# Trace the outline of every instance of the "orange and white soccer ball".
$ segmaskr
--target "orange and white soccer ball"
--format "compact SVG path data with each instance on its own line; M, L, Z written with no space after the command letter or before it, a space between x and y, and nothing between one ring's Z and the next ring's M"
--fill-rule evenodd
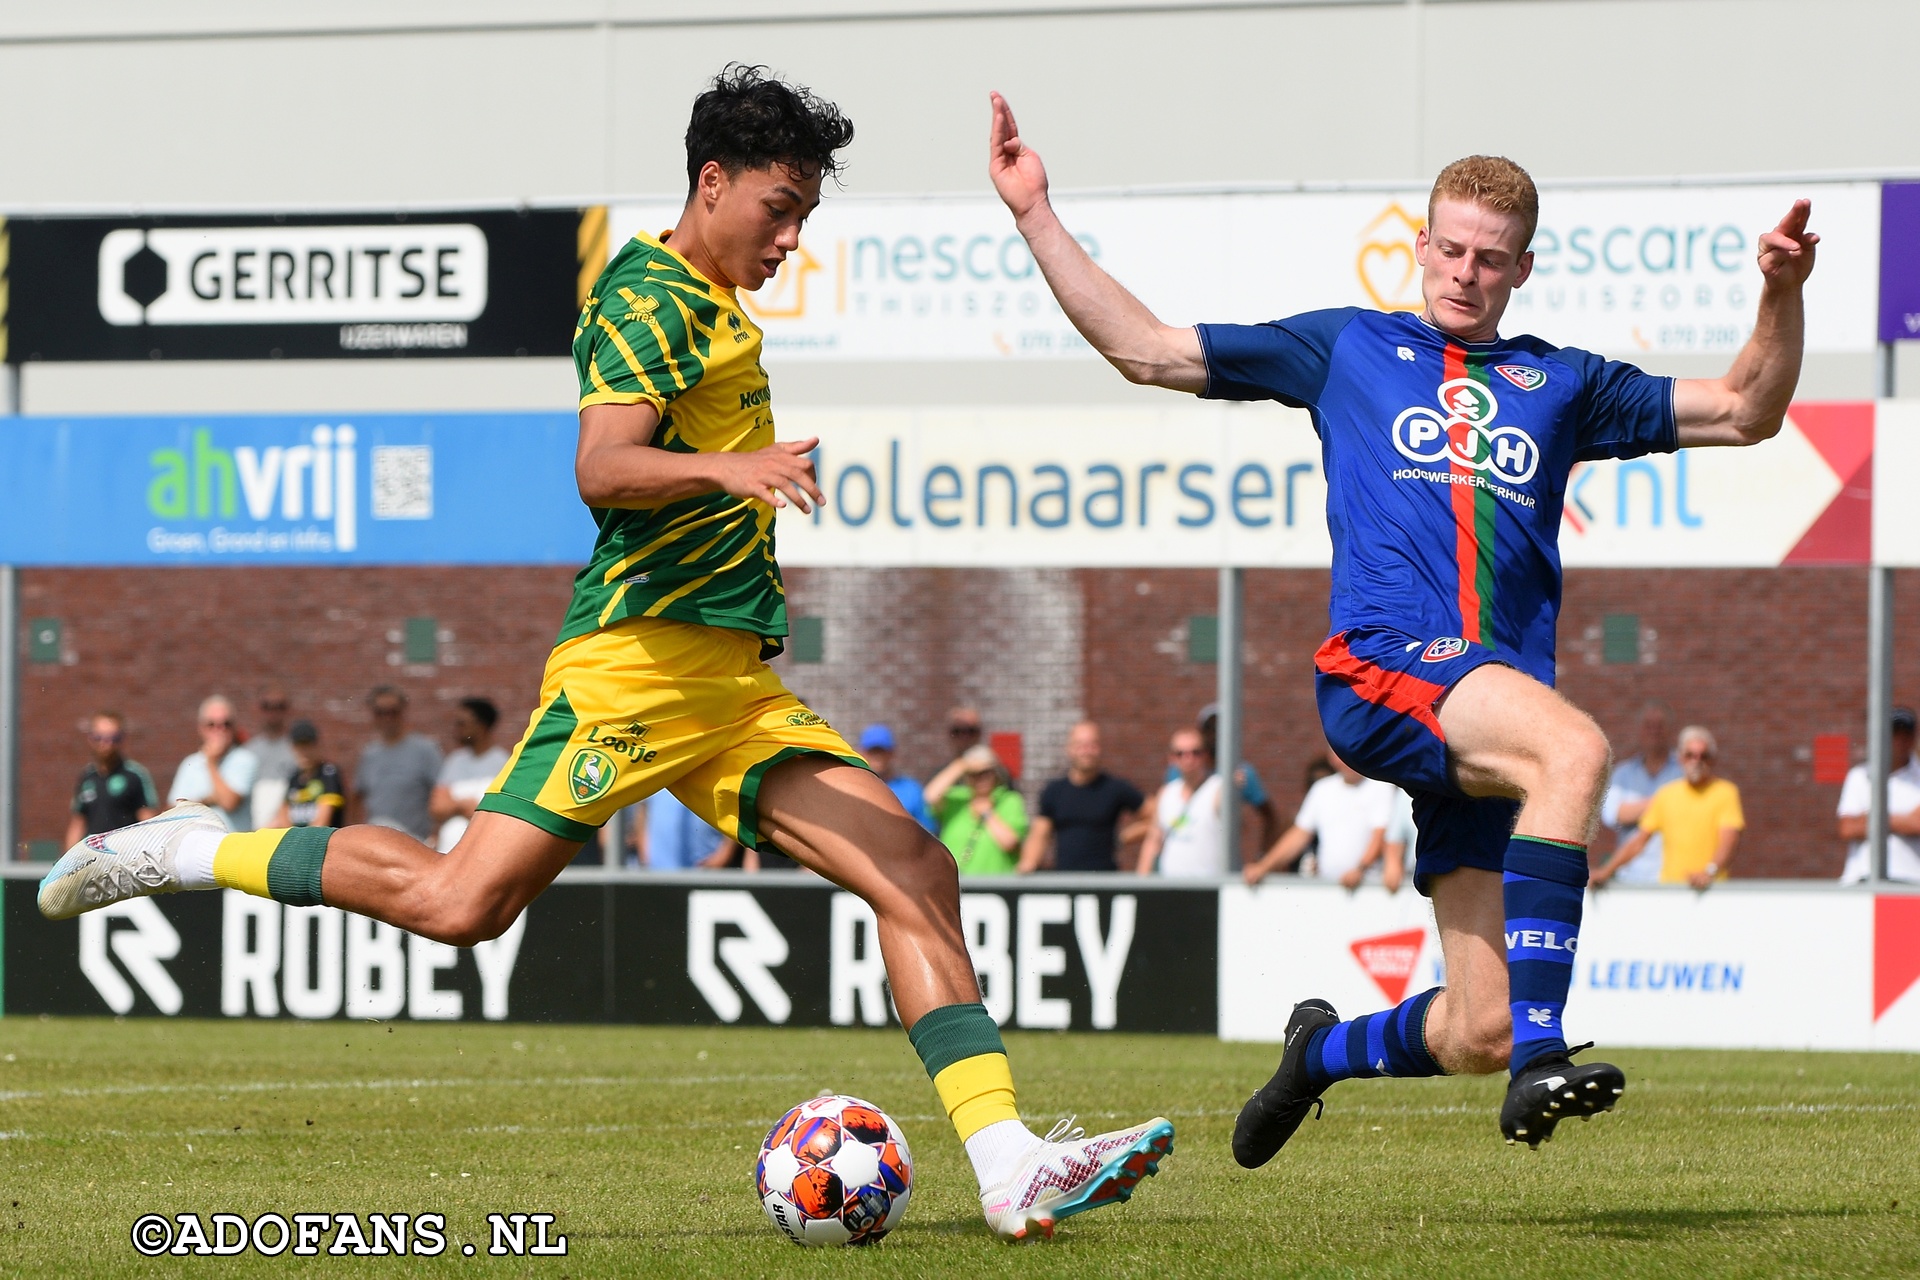
M900 1220L910 1199L912 1162L908 1144L897 1124L875 1105L853 1096L832 1095L815 1098L790 1109L774 1126L763 1143L756 1166L756 1190L769 1217L788 1238L803 1246L866 1245L883 1238Z

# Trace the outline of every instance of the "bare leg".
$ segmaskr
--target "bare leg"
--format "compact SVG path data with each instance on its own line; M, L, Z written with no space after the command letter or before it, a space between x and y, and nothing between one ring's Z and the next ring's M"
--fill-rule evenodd
M1515 833L1584 845L1590 840L1612 757L1605 737L1593 720L1555 691L1513 668L1489 663L1461 678L1441 704L1439 714L1457 784L1470 796L1504 796L1523 802Z
M866 901L874 910L894 1001L908 1028L930 1009L980 1000L977 983L960 924L957 868L953 856L906 813L886 783L870 772L816 755L784 762L767 773L758 793L758 827L781 851Z
M322 869L322 895L327 904L371 917L438 941L464 947L499 936L572 859L580 847L510 815L483 811L478 812L454 849L443 856L403 832L369 824L342 828L329 840Z
M1438 877L1432 884L1432 898L1442 946L1447 984L1428 1009L1426 1036L1429 1052L1451 1074L1490 1074L1507 1068L1511 1047L1511 1025L1501 875L1477 868L1462 868Z

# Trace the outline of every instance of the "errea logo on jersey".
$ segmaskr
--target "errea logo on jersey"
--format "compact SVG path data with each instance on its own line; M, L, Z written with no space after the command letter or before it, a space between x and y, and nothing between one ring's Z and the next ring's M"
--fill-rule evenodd
M1495 371L1514 385L1524 391L1534 391L1546 384L1547 376L1543 370L1528 366L1507 364L1496 366Z
M1401 412L1393 423L1393 443L1401 455L1420 463L1446 462L1487 474L1505 484L1520 485L1533 478L1541 455L1533 438L1517 426L1493 426L1499 404L1491 389L1466 377L1441 383L1437 393L1439 409L1416 405Z

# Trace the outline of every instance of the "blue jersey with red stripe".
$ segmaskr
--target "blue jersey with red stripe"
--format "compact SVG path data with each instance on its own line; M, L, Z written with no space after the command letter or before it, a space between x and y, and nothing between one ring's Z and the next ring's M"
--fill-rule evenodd
M1322 446L1333 554L1331 622L1334 633L1368 625L1424 637L1456 636L1495 650L1516 667L1551 685L1561 584L1557 535L1569 472L1578 460L1633 457L1677 448L1672 379L1525 336L1471 344L1452 339L1414 315L1347 309L1311 312L1264 325L1198 325L1208 375L1207 398L1271 400L1310 410Z

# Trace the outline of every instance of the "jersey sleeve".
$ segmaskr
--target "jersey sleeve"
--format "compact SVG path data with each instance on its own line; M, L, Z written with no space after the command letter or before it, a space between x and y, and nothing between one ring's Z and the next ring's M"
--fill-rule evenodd
M607 294L590 310L579 339L580 405L649 403L663 413L669 404L696 385L704 369L690 342L690 317L669 285L651 280L622 285L616 278L607 282Z
M1325 793L1323 789L1316 786L1309 788L1294 819L1293 825L1317 836L1322 818L1319 811L1321 801Z
M158 809L160 805L160 798L151 774L143 765L129 761L127 767L137 778L142 788L143 807Z
M1274 400L1300 409L1316 404L1326 384L1333 347L1341 331L1359 312L1354 307L1303 313L1287 319L1252 325L1203 324L1196 326L1207 370L1207 385L1201 398L1236 400Z
M1146 802L1146 798L1133 784L1121 778L1118 793L1122 812L1131 812L1139 810Z
M1635 458L1653 452L1672 452L1679 448L1674 404L1674 378L1648 374L1632 364L1604 360L1590 353L1561 350L1556 357L1576 367L1584 387L1576 403L1576 460Z
M70 813L82 813L84 809L83 795L87 778L87 772L83 771L75 785L74 792L70 804Z

